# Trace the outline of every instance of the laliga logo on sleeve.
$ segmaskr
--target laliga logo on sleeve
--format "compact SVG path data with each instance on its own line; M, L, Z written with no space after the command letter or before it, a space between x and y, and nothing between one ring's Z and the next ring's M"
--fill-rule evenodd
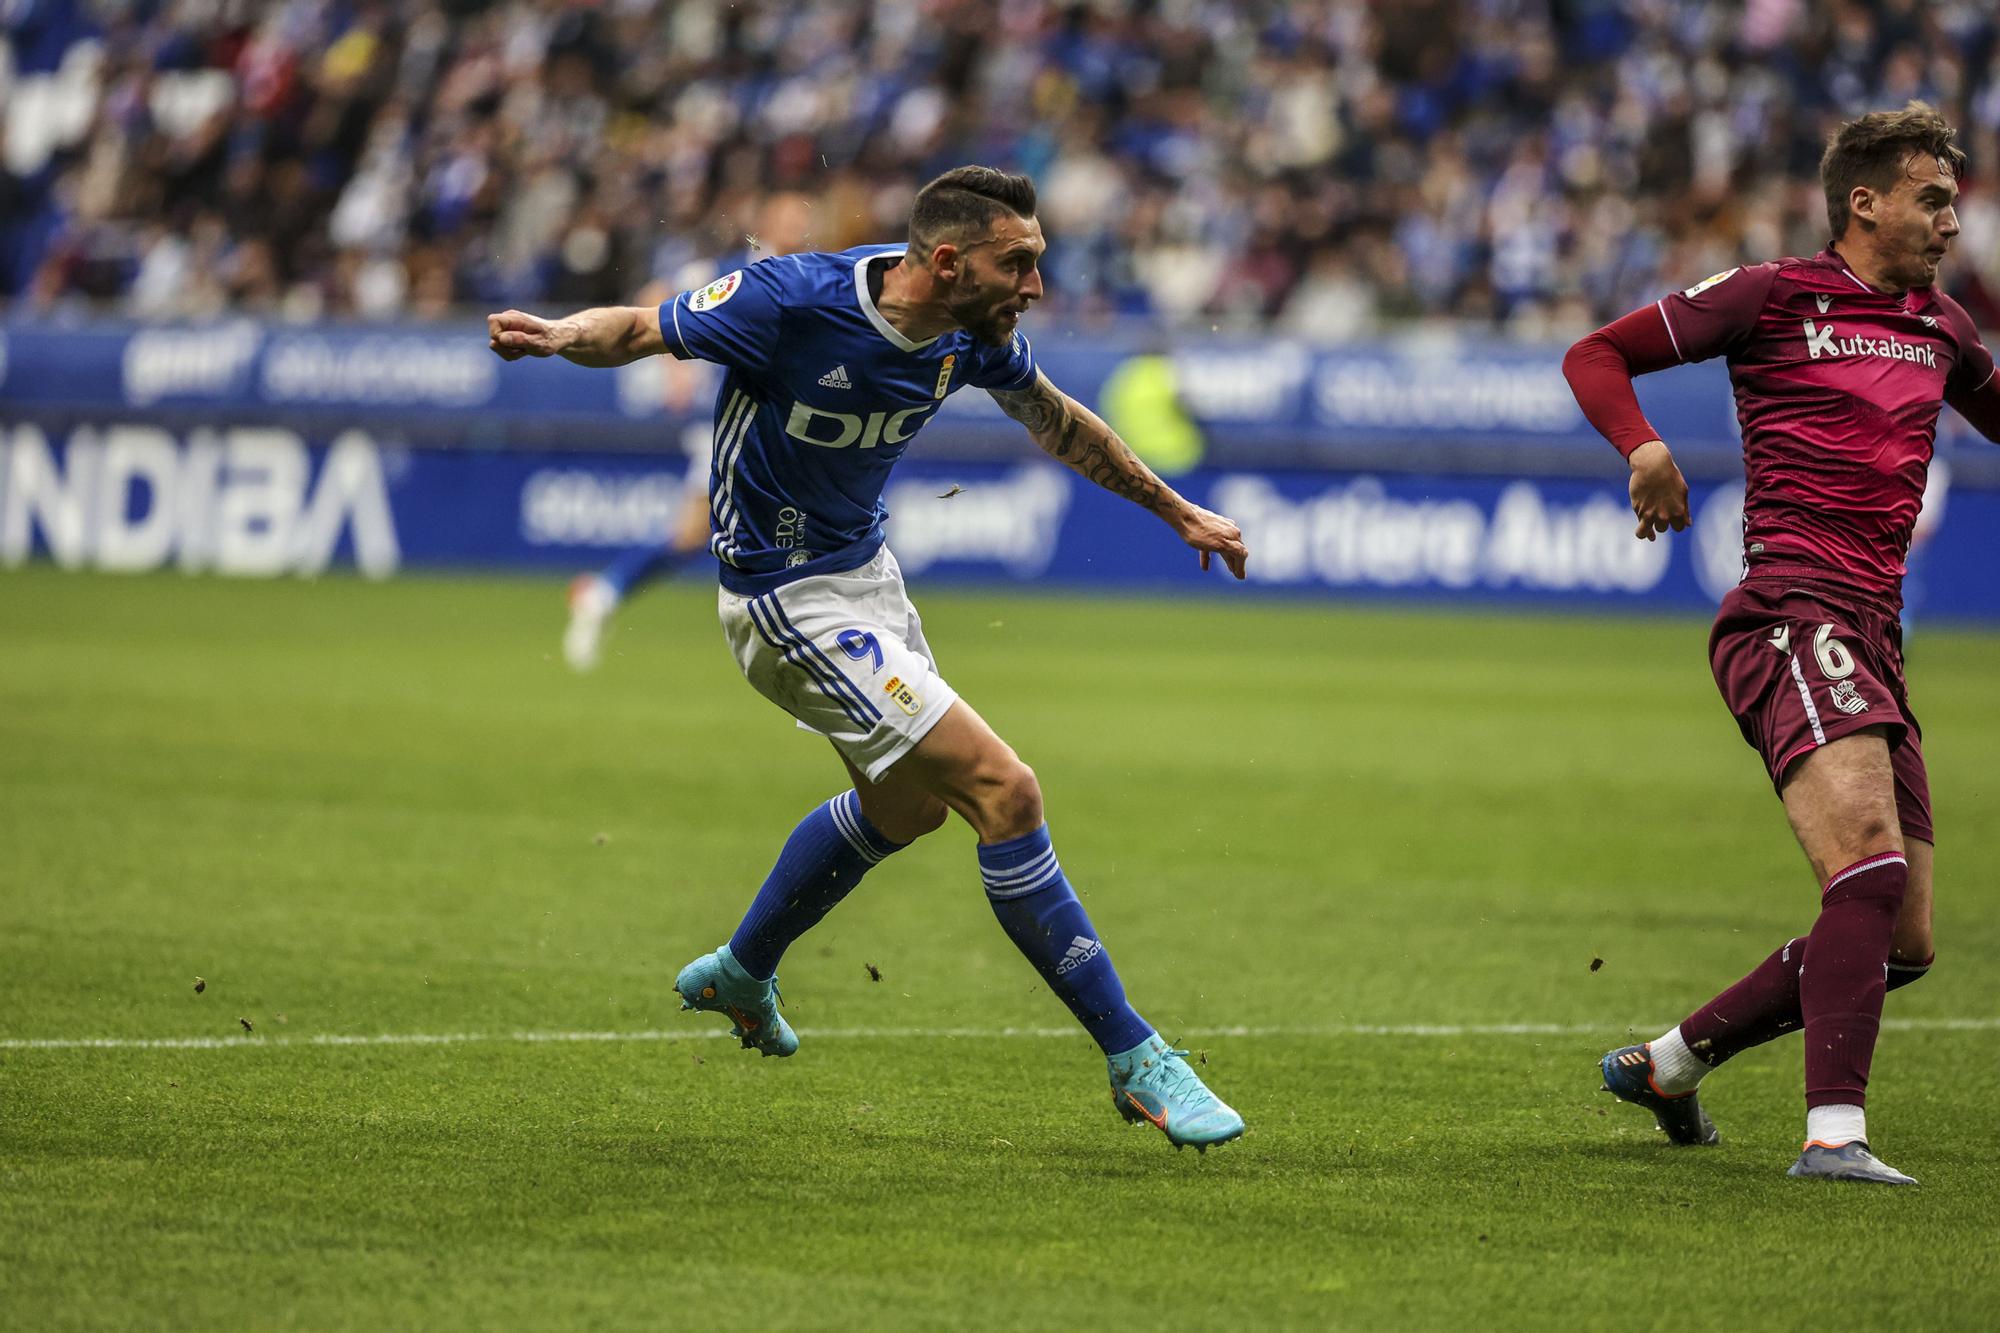
M1740 271L1740 267L1730 269L1717 273L1690 287L1682 293L1685 298L1692 299L1709 289L1724 281Z
M737 270L718 278L695 293L688 301L689 309L698 312L710 310L721 305L731 298L741 285L743 271Z

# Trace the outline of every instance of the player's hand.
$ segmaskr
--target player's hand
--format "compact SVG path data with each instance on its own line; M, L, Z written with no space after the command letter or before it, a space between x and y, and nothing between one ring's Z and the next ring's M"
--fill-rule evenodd
M1634 513L1639 520L1635 535L1649 541L1670 528L1676 531L1685 530L1690 524L1687 484L1664 442L1656 439L1639 446L1628 458L1631 470L1629 492Z
M568 329L565 322L547 320L515 310L488 315L489 347L506 361L515 361L524 356L545 357L557 354L569 343Z
M1248 552L1237 524L1225 517L1189 503L1175 525L1183 540L1198 552L1201 569L1205 571L1211 567L1211 555L1219 555L1232 575L1239 580L1244 579Z

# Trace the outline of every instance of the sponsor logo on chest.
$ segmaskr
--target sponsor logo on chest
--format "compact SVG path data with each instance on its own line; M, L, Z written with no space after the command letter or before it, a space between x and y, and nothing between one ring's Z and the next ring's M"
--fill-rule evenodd
M818 408L803 402L794 402L785 424L786 433L796 439L828 449L855 447L870 449L880 444L898 445L911 438L940 404L934 401L894 412L878 411L866 414L845 413Z
M1807 318L1802 324L1809 359L1867 356L1907 362L1932 369L1937 367L1936 349L1928 343L1902 341L1892 334L1876 337L1853 334L1841 336L1835 323L1823 323Z

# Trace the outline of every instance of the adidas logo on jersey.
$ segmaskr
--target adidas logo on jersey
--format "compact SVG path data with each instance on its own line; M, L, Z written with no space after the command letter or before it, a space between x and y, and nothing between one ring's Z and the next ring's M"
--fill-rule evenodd
M842 389L847 389L853 387L843 364L837 366L819 378L817 382L820 386Z
M1055 970L1058 976L1065 975L1096 957L1101 951L1101 942L1082 936L1076 936Z

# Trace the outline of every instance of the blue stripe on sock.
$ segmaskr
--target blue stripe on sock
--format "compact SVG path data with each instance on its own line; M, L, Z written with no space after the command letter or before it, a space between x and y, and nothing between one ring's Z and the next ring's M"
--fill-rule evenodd
M855 821L862 834L885 857L903 849L910 844L891 839L870 821L862 806L858 792L851 792L850 797Z
M1061 875L1060 865L1052 847L1032 861L1005 873L982 865L982 876L988 895L992 897L1012 897L1041 888Z
M730 952L752 977L770 979L786 949L837 905L881 858L861 851L838 824L839 797L811 810L794 829L730 941Z
M998 843L980 845L977 850L982 876L990 895L999 890L1001 896L1010 896L1025 885L1041 886L1034 882L1046 876L1053 865L1055 874L1060 875L1059 865L1055 864L1049 827L1045 824L1028 834Z
M881 860L880 854L872 848L854 825L848 807L849 802L853 795L851 791L831 799L827 804L827 808L843 837L855 851L872 862Z
M890 840L869 822L861 807L858 792L851 789L829 801L828 807L842 834L856 851L873 862L878 862L907 845Z
M980 846L977 853L993 912L1012 941L1107 1054L1129 1051L1152 1034L1152 1027L1130 1006L1109 955L1055 857L1046 825L1032 833L1006 842Z

